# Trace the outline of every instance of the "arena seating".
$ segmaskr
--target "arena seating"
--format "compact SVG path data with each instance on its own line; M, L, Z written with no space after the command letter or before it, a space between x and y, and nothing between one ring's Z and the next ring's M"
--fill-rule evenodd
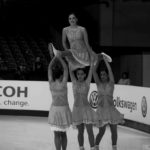
M50 61L50 58L48 48L48 43L44 38L40 37L34 37L27 35L19 35L15 36L0 36L0 72L4 73L4 71L8 73L6 74L8 75L1 74L2 78L7 79L20 79L15 77L16 72L18 72L20 68L20 66L24 66L26 69L26 73L29 72L31 76L33 71L34 72L33 66L35 62L36 57L38 57L39 56L44 67L44 71L45 73L47 72L47 68ZM11 78L8 74L9 73L10 74L11 72Z

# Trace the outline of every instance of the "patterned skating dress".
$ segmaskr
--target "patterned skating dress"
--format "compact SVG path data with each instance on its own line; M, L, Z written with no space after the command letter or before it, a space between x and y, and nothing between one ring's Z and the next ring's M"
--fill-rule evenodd
M91 107L88 101L88 100L87 96L89 91L90 85L90 83L86 81L81 83L79 82L73 81L73 86L74 102L72 114L73 123L73 127L77 127L75 126L78 125L82 123L89 124L96 124L98 122L98 118L96 113Z
M89 52L88 51L83 38L83 33L85 29L84 27L78 26L74 28L70 27L66 27L63 29L66 34L70 44L70 50L74 58L68 57L69 61L72 65L72 70L73 68L75 69L79 67L81 68L82 67L89 66L90 64L89 56ZM93 57L97 56L96 55L92 50Z
M96 112L99 117L99 124L96 125L99 127L100 127L104 125L109 123L111 124L115 124L124 123L124 115L119 112L115 107L113 104L113 98L114 84L111 84L110 82L106 84L106 88L105 86L104 88L102 84L99 84L98 89L98 95L100 102L101 106L100 104L99 107L98 107Z
M52 130L57 131L66 131L66 130L72 123L72 116L71 111L69 107L67 95L67 85L66 81L64 82L54 82L50 84L50 89L52 96L52 103L50 109L48 118L48 122L50 125Z

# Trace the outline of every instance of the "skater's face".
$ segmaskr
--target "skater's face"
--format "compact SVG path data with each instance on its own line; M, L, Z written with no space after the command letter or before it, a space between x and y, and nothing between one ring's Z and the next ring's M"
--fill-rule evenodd
M101 71L100 73L100 77L102 82L107 82L108 80L108 73L107 75L106 71Z
M76 74L77 76L78 81L82 82L83 81L84 81L86 75L84 71L82 70L77 70Z
M71 25L76 25L77 23L77 19L75 15L74 14L70 14L68 19L69 19L70 26Z

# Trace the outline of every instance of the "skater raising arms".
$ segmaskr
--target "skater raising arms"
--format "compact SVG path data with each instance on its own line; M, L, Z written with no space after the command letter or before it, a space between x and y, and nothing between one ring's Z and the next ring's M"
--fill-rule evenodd
M72 117L68 102L67 93L67 89L68 73L68 69L65 62L64 61L60 56L57 56L53 58L49 65L48 70L48 74L50 89L52 97L52 102L49 113L48 119L48 123L50 124L52 132L53 130L54 132L54 141L56 149L57 150L66 150L67 144L67 137L66 132L67 128L71 125L72 121Z
M93 128L93 124L96 124L97 120L96 112L92 109L88 101L88 92L89 92L92 75L92 72L93 64L92 62L89 70L88 73L86 73L85 68L79 68L74 71L70 68L71 66L69 65L69 69L72 83L74 99L74 101L72 115L73 126L77 128L78 130L78 141L80 149L80 150L84 150L84 129L86 128L88 135L89 142L90 144L91 150L94 150L94 139Z
M123 120L124 116L115 108L113 101L114 83L114 78L112 70L110 64L109 64L105 55L103 55L103 60L106 68L104 69L97 70L99 63L102 62L102 55L101 55L98 60L97 63L94 68L93 71L94 80L95 80L97 86L98 92L99 105L97 109L97 114L99 117L99 122L97 125L99 128L99 133L97 134L95 144L96 150L99 150L99 145L102 138L104 134L106 129L106 125L109 124L111 131L112 137L111 135L112 141L112 146L113 150L116 150L117 148L117 125L118 123L122 123L124 122Z

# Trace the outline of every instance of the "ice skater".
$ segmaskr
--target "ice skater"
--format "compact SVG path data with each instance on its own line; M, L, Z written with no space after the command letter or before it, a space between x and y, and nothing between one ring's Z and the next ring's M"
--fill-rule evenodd
M94 143L95 145L94 140L95 142L93 131L93 124L96 124L98 120L97 114L96 113L91 107L88 101L88 92L89 92L92 75L93 65L92 60L89 68L88 73L86 73L85 68L79 68L74 71L70 68L71 67L69 62L69 70L72 83L73 93L74 97L74 101L72 115L73 126L78 129L78 138L79 148L80 150L84 150L84 129L86 128L90 145L91 150L95 150Z
M66 52L70 52L71 54L69 55L73 55L76 61L72 61L72 60L70 56L70 63L72 66L72 70L73 68L75 69L79 67L81 68L82 67L89 66L90 64L90 56L95 57L97 56L92 49L89 43L88 39L88 35L85 27L78 25L78 19L75 13L70 13L68 18L69 24L69 26L63 28L62 33L62 44ZM67 41L69 41L69 45L68 46Z
M112 143L112 148L113 150L117 150L117 124L125 122L124 121L124 115L122 114L115 108L113 100L114 84L114 78L112 70L110 65L105 55L99 55L98 60L95 66L94 65L93 73L94 79L97 86L98 93L99 105L96 112L99 117L99 122L97 125L99 128L99 132L96 136L95 145L96 150L99 150L99 145L102 138L105 132L107 124L108 125L110 126ZM102 62L103 59L105 65L105 69L100 68L100 70L97 70L98 67L100 62Z
M90 66L91 62L90 61L91 59L96 61L97 59L97 54L93 51L91 46L90 46L88 38L88 34L86 28L82 26L78 25L78 19L75 13L70 13L68 18L69 26L63 28L62 31L62 43L64 50L65 51L55 49L55 48L51 42L49 45L49 49L53 49L54 55L56 55L61 52L63 56L64 56L68 59L71 66L71 69L74 70L78 68L83 68L86 66ZM109 56L105 54L110 62L112 61L110 56ZM94 63L96 63L95 61Z
M66 64L64 60L59 56L55 56L50 63L48 69L48 76L51 94L52 96L52 101L49 113L48 120L49 125L50 123L51 129L54 133L54 141L56 149L57 150L66 150L67 146L67 136L66 132L72 123L72 116L70 108L69 109L67 90L68 73L68 69Z

